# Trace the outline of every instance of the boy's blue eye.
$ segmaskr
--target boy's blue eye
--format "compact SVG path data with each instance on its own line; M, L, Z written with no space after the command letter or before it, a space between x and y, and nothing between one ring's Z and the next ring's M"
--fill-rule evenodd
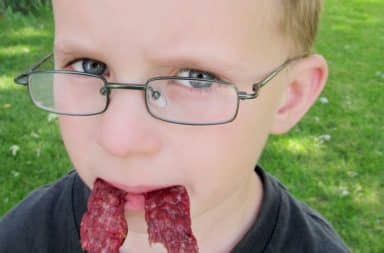
M106 74L108 68L106 64L100 61L88 58L81 59L75 60L69 64L74 71L101 76ZM219 80L215 75L210 73L198 70L192 69L182 69L178 71L176 76L180 77L200 79L216 81ZM181 84L194 88L203 88L211 85L209 82L189 81L185 80Z
M191 78L201 79L212 80L217 80L216 76L212 74L198 70L192 69L183 69L178 72L178 76L182 77Z
M102 76L101 75L105 74L107 67L105 63L96 60L90 59L81 59L73 62L72 65L73 70L80 72L83 72L89 74L98 75Z
M183 69L179 71L178 72L177 76L179 77L190 78L202 79L211 81L212 79L212 82L201 81L187 80L180 81L180 83L186 86L188 86L192 88L207 88L211 86L211 83L218 80L218 79L215 75L205 72L192 69Z

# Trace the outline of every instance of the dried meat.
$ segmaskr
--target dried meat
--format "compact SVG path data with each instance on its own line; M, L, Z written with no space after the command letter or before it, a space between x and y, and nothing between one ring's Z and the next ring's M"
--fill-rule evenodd
M96 179L93 190L88 200L87 212L84 215L82 219L80 228L81 244L82 248L89 253L118 253L120 247L124 241L128 231L128 227L124 216L125 192L110 185L101 179Z
M163 244L167 249L169 253L198 253L198 249L197 242L192 232L191 225L190 210L190 206L188 194L186 190L183 186L177 186L150 192L145 195L145 216L148 226L148 233L150 243L158 242Z
M162 243L166 248L169 253L198 253L198 249L197 242L192 232L191 225L189 196L186 190L183 186L176 186L145 193L145 217L148 227L148 238L150 243ZM96 179L94 186L88 201L87 211L82 218L80 230L81 242L81 247L89 253L119 253L119 249L127 236L128 228L124 215L124 207L126 200L126 192L110 185L101 179Z

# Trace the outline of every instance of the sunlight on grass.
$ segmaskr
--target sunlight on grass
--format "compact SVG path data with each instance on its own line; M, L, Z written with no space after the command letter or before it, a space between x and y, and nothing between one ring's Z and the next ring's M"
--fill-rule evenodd
M4 90L15 89L16 87L16 85L13 85L13 78L8 75L0 75L0 90Z
M353 198L354 202L355 202L363 206L378 205L381 203L382 199L380 199L380 195L378 191L380 189L373 189L369 187L370 188L364 188L360 185L356 185L354 188L354 193Z
M46 30L46 26L42 25L38 25L38 27L32 26L27 26L17 30L15 30L9 34L10 38L15 38L13 39L20 38L31 37L46 36L50 36L50 32ZM20 37L18 37L14 36L16 35Z
M311 136L301 136L297 137L291 137L278 140L277 140L279 148L295 155L310 155L319 154L320 149L320 145L319 142L317 142L315 137Z
M333 196L337 196L340 198L349 198L353 201L354 205L363 207L368 206L376 205L377 207L380 203L380 199L379 196L378 189L373 188L365 186L364 187L359 183L345 183L337 184L337 182L329 182L325 185L324 181L321 185L324 187L328 188L327 193Z
M377 4L382 3L382 0L355 0L356 2L365 3L373 3Z
M300 141L296 139L289 139L286 144L285 146L281 146L284 148L295 154L308 154L308 153L310 149L308 146L309 145L304 144L303 141Z
M28 42L35 41L36 39L47 38L45 39L53 37L52 36L51 32L46 30L45 26L39 25L37 27L33 26L27 26L20 28L16 30L12 30L8 31L7 40L10 41L19 42L17 46L29 46L32 44ZM21 42L22 44L19 43Z
M0 90L3 94L4 93L7 91L25 90L26 90L26 87L22 85L19 85L14 82L14 77L9 75L0 75Z
M0 47L0 57L4 57L6 56L8 57L13 56L24 55L29 54L32 50L36 50L37 48L35 47L33 48L30 46L16 45L18 46L12 46L4 47L6 46Z

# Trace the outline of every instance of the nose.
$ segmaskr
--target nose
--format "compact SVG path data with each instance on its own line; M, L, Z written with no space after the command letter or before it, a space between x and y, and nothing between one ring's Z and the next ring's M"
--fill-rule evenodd
M114 156L121 157L138 156L148 156L156 154L161 148L161 138L158 127L159 121L151 117L147 111L144 96L144 91L136 90L112 89L110 96L110 103L107 111L101 115L99 139L99 144L105 151Z

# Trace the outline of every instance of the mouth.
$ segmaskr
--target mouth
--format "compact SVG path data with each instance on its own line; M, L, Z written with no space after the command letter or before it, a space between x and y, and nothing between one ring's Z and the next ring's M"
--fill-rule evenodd
M83 217L81 223L81 238L82 248L87 250L91 247L96 247L94 242L100 239L103 246L113 247L114 253L123 243L128 231L127 218L135 218L138 213L132 213L127 216L127 211L144 211L144 217L147 224L147 229L149 244L156 243L162 243L169 253L174 249L181 249L186 252L198 252L198 247L196 239L192 232L191 224L190 203L187 189L181 185L169 186L157 185L153 185L130 186L119 183L105 181L99 177L95 182L87 204L87 211Z
M128 193L137 194L144 194L149 192L158 190L170 187L168 186L154 186L146 185L130 186L115 182L111 181L109 181L102 179L105 181L109 184L115 187Z
M115 182L111 181L109 181L102 179L105 181L109 184L125 192L126 193L125 197L126 203L125 201L124 209L126 212L133 211L137 212L138 211L144 211L145 209L145 195L150 192L159 190L171 187L172 186L150 185L146 185L130 186Z

